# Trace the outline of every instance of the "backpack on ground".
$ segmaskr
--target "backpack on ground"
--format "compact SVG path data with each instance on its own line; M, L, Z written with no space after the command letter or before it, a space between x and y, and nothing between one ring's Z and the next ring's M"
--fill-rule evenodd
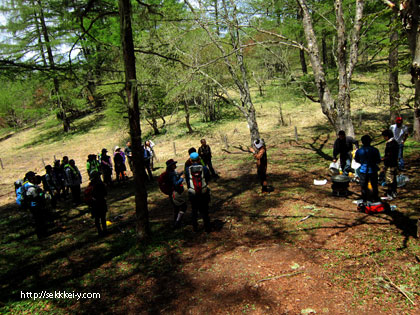
M381 202L377 202L373 203L367 202L369 203L365 204L362 203L358 205L358 211L363 212L367 214L371 214L384 212L386 210L386 206L385 204Z
M206 181L204 175L204 169L202 165L193 165L189 167L189 186L188 190L190 194L197 195L204 194L208 192L208 189Z
M160 189L162 193L169 196L172 194L173 190L173 186L169 179L169 175L167 171L164 171L159 177L157 181Z

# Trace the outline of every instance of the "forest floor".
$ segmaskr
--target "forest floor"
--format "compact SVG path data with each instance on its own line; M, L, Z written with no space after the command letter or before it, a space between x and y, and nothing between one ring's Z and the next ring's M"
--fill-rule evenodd
M416 219L419 215L420 176L420 156L418 152L407 159L409 184L400 190L398 199L390 203L398 206L397 211L372 215L359 213L352 201L358 198L359 186L351 184L352 195L346 198L331 197L330 184L314 187L313 178L328 178L326 167L308 166L320 158L311 147L320 148L326 139L318 138L312 142L286 143L269 146L269 180L275 191L265 196L260 195L252 157L245 154L226 155L213 161L222 178L211 183L212 193L211 218L214 231L193 233L187 212L184 227L175 231L171 227L172 209L168 200L158 190L156 183L149 184L150 217L153 233L152 240L146 244L136 243L133 207L133 190L131 181L110 190L108 219L113 222L110 235L99 239L85 205L73 209L66 203L62 203L54 216L61 226L50 230L51 236L41 241L36 240L29 214L8 203L1 208L1 313L49 313L188 314L344 314L418 314L420 310L420 243L416 237ZM44 292L101 293L101 299L22 299L21 292Z
M314 186L313 179L329 179L328 166L331 161L334 133L328 126L317 105L303 102L283 103L283 113L288 126L278 126L276 104L264 105L256 98L261 133L268 144L269 182L275 190L268 195L261 196L253 156L241 150L241 145L249 142L249 131L236 115L222 123L204 124L196 116L193 126L197 133L191 135L185 134L181 114L166 125L174 130L156 139L159 160L154 173L156 177L163 171L165 159L175 158L182 168L189 146L197 146L201 137L206 137L214 152L213 165L222 177L210 183L212 198L210 215L213 229L212 233L192 232L189 207L182 229L172 230L173 210L167 197L160 192L156 182L147 185L152 237L148 242L138 243L135 231L133 184L131 180L110 190L108 195L110 235L99 238L86 205L72 207L69 200L60 202L47 238L42 240L36 239L30 214L17 208L14 202L13 181L32 169L42 174L43 164L51 163L54 155L59 158L66 154L75 159L85 178L84 166L87 155L126 142L126 129L107 128L100 114L81 119L71 135L63 135L57 126L42 122L38 126L1 139L0 154L3 165L0 181L0 314L100 314L332 314L420 314L420 243L416 236L416 223L420 215L420 145L412 140L407 141L406 153L408 184L399 190L399 197L389 204L398 206L396 211L371 215L360 213L352 202L359 198L360 187L352 183L350 187L352 195L342 198L332 197L330 181L324 186ZM379 108L359 102L360 116L364 123L357 130L359 136L370 132L382 154L384 146L379 132L388 125L386 114ZM53 295L65 292L70 293L99 293L101 298L81 299ZM366 87L357 91L362 98L373 88L363 83ZM299 139L295 142L293 125L298 127Z

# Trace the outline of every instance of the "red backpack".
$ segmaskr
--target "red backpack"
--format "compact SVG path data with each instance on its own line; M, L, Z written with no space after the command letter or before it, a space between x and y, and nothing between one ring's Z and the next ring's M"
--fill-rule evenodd
M189 189L188 188L189 193L193 194L194 195L198 195L203 194L208 192L208 189L207 184L204 177L204 170L202 165L193 165L189 167L190 178Z
M89 206L91 206L93 203L93 189L94 187L92 183L91 182L85 190L84 193L84 202Z
M159 177L157 181L161 192L168 196L172 194L173 190L173 188L172 184L169 180L168 173L169 172L165 171Z

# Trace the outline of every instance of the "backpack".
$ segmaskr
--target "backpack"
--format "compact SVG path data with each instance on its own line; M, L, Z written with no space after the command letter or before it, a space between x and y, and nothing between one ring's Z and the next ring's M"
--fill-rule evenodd
M25 208L26 204L25 200L26 188L27 188L26 185L27 183L20 179L21 180L18 180L14 183L15 187L16 198L16 202L20 207Z
M208 189L206 181L204 177L204 170L202 165L193 165L189 167L189 185L188 192L194 195L204 194L209 191L208 190Z
M168 173L169 172L165 171L159 177L157 181L160 189L165 195L171 195L173 191L173 186L171 182L170 183Z
M84 194L84 202L89 206L91 206L93 203L93 190L94 186L90 184L89 184L87 188L85 189Z
M381 202L377 202L375 203L371 203L363 204L363 203L358 205L358 211L363 212L367 214L370 214L383 212L386 210L385 207L386 205Z

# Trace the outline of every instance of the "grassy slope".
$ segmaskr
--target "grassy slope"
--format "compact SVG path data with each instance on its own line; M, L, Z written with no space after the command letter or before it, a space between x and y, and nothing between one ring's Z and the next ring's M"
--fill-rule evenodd
M385 312L403 308L408 314L416 310L395 292L384 297L378 292L370 293L370 286L375 286L375 269L370 266L374 258L397 283L406 285L407 291L414 293L420 289L419 272L411 258L420 256L420 248L410 234L396 228L386 228L390 223L383 217L362 218L352 212L348 215L351 222L340 222L340 210L354 207L349 200L334 202L328 196L328 187L318 192L310 184L314 178L325 176L334 136L320 110L319 105L270 86L264 98L254 97L261 134L268 143L270 162L270 178L277 191L268 198L262 200L256 193L258 186L248 174L254 172L252 157L239 151L236 147L250 143L246 125L235 112L227 111L223 121L208 125L201 123L198 114L192 114L193 127L197 132L191 135L186 134L182 114L178 113L168 120L167 134L154 138L159 162L157 166L163 168L165 159L174 157L173 142L176 146L177 161L184 162L189 147L198 146L200 138L205 137L213 148L215 168L221 172L222 180L212 185L214 197L212 218L225 227L209 237L193 235L189 228L174 232L167 228L171 214L170 206L154 185L149 186L150 209L154 238L149 244L137 245L134 237L133 214L133 199L130 186L116 188L109 197L110 218L123 214L122 222L114 222L113 235L99 242L84 207L73 209L64 204L57 215L64 231L58 231L43 242L38 242L32 232L30 217L10 208L14 194L8 194L14 180L30 169L42 173L43 163L51 163L54 156L69 155L83 171L87 154L99 152L102 147L110 148L124 143L128 133L122 128L110 127L105 117L98 114L75 122L75 132L65 136L53 121L41 122L37 127L21 132L2 142L0 154L5 167L1 174L1 208L2 240L1 303L5 304L3 310L12 313L42 311L61 313L88 311L134 313L141 307L152 312L182 312L186 309L196 313L204 312L198 305L211 297L193 286L195 278L205 289L206 278L218 275L227 281L232 272L231 283L253 282L266 276L254 270L264 263L298 261L307 268L307 275L321 271L331 284L352 295L344 299L350 303L364 302L359 305L347 305L345 310L367 312L371 306L369 299L380 299L379 310ZM387 125L383 107L375 106L379 76L368 79L364 76L356 77L358 89L353 92L353 109L362 113L363 123L357 133L371 132L380 142L379 131ZM19 298L20 290L30 291L56 289L84 292L102 292L101 306L93 300L80 302L69 300L23 300ZM290 253L297 248L305 247L307 242L321 245L318 265L299 251L294 258L273 255L257 265L243 258L272 246L281 239L284 253ZM278 311L282 308L245 292L237 302L225 298L226 308L220 307L225 312L268 312L267 305ZM419 214L415 198L407 192L403 204L407 223ZM306 215L308 205L322 213L296 227L296 220ZM282 105L284 118L290 126L278 126L278 102ZM223 268L226 261L243 266L242 273ZM418 155L419 145L409 141L406 153ZM187 295L202 302L182 302L176 295ZM364 264L359 273L348 269L348 264ZM223 151L223 135L228 137L230 155ZM294 143L294 125L298 128L300 142ZM285 272L270 264L273 273ZM174 286L170 293L166 286L169 282ZM392 261L402 261L396 269ZM277 291L273 282L266 286ZM331 228L339 237L327 233ZM207 258L193 260L197 254ZM418 178L412 178L413 184L418 184ZM240 252L244 245L250 251ZM143 133L150 133L146 125ZM405 247L398 251L402 241ZM355 248L353 241L361 246Z

